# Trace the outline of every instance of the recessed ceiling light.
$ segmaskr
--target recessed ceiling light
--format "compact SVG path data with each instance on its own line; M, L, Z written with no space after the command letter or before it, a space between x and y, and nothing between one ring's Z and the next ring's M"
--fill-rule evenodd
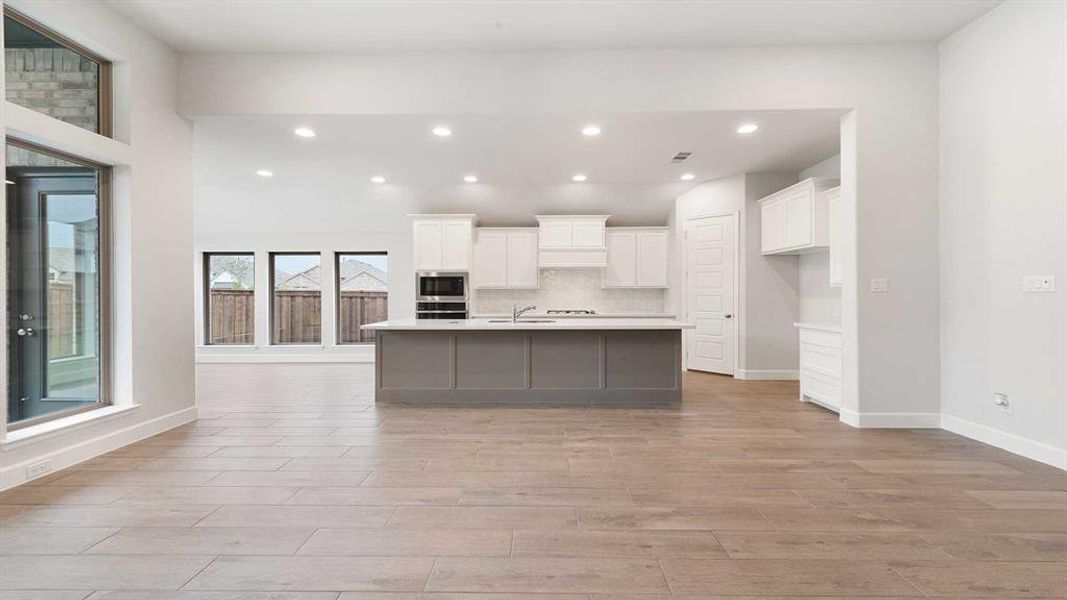
M452 135L452 131L449 127L445 126L437 126L432 129L432 133L436 136L441 137L447 137Z
M463 177L463 180L468 183L477 183L478 181L478 177L474 175L467 175Z
M758 130L759 126L753 123L747 123L743 124L737 128L737 133L742 134L749 134L754 132Z
M601 128L597 125L592 125L592 124L584 127L581 131L583 135L591 137L599 135L601 132Z
M316 137L315 131L307 127L298 127L292 132L297 136L305 138L312 138Z
M575 182L583 182L587 180L587 176L583 174L576 174L571 178Z
M694 179L695 179L695 175L691 173L686 173L682 175L681 174L680 179L684 181L690 181Z
M270 170L266 169L260 169L256 171L256 174L262 177L273 177L274 173Z
M370 181L376 184L382 184L386 183L386 178L383 176L378 175L371 177Z

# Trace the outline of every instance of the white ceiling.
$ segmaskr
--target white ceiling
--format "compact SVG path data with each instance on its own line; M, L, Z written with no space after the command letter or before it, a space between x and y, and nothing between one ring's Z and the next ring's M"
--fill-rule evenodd
M997 0L543 0L492 1L475 0L108 0L109 4L181 52L317 52L395 50L548 50L644 48L695 48L752 45L797 45L910 42L939 40L997 5Z
M233 117L196 120L196 170L198 186L219 190L230 187L292 190L293 197L341 196L340 202L365 201L376 196L403 198L410 212L477 212L484 223L515 224L540 212L608 212L617 224L663 222L675 197L701 181L757 171L797 172L838 152L840 110L812 111L691 112L614 114L597 117L560 115L498 116L399 116ZM313 139L296 138L291 131L298 126L309 126L319 134ZM737 125L748 122L759 123L759 131L747 137L736 133ZM600 137L584 137L579 130L591 122L603 127ZM455 132L448 138L434 137L429 129L445 123ZM684 164L674 165L669 161L680 150L694 153ZM276 176L266 181L254 174L258 168L271 169ZM369 182L374 174L388 177L388 184L380 187ZM573 183L570 177L579 172L589 176L586 183ZM480 181L472 185L461 181L465 174L476 174ZM680 182L679 176L689 171L698 177L692 182Z

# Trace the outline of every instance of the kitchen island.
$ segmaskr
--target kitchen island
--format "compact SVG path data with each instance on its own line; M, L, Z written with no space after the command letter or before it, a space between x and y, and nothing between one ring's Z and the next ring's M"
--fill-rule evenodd
M494 403L667 405L681 402L682 344L681 331L692 326L670 319L630 318L502 319L434 320L399 319L366 325L362 328L375 331L375 381L377 402L472 404Z

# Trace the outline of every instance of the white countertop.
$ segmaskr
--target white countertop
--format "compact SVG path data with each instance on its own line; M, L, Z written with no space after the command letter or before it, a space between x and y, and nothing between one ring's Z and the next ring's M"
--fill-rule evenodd
M835 333L841 333L842 329L839 324L795 322L794 327L801 329L806 329L830 332Z
M665 313L644 313L640 312L608 313L599 313L590 315L570 314L549 314L545 312L528 312L523 315L524 318L553 319L573 319L580 318L591 319L614 318L643 318L674 319L676 315ZM471 319L495 319L510 318L510 313L481 312L472 314Z
M501 319L507 322L495 323L490 319L481 318L461 320L432 320L398 319L364 325L361 329L374 330L422 330L426 331L445 330L677 330L693 328L695 326L672 319L646 318L565 318L555 319L551 322L531 322L530 318L524 317L514 324L508 319Z

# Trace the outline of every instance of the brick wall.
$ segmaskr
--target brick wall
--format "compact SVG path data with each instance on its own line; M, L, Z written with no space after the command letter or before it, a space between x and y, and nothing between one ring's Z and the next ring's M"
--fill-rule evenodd
M76 53L64 48L5 48L6 90L6 99L14 103L92 131L98 131L98 65Z

